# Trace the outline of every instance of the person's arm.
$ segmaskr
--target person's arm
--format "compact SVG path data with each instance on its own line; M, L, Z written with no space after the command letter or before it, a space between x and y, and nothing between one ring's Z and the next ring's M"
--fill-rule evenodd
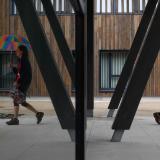
M18 71L17 65L11 63L10 66L10 67L15 75L16 73L17 75Z
M21 68L19 72L20 75L18 76L20 76L17 82L17 86L19 89L23 88L24 85L26 80L26 69L27 65L24 59L23 61L22 59L21 64Z
M16 73L17 75L18 71L17 67L12 67L12 70L15 75Z

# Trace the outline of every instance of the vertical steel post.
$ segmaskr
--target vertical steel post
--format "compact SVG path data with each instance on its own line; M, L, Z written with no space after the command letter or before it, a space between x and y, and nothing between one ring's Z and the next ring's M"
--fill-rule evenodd
M93 116L94 102L94 0L88 0L86 1L87 5L87 37L87 115L92 117Z
M87 30L86 31L85 17L84 13L80 12L76 12L76 36L76 160L85 160L85 142L86 138L85 135L86 125L86 121L87 95L87 81L86 77L87 71L86 64L87 56L85 52L86 52L86 47L85 34Z

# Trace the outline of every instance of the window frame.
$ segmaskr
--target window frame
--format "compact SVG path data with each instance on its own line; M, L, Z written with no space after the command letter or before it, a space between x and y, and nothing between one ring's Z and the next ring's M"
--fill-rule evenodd
M107 12L107 8L105 12L103 12L102 6L98 9L101 11L97 12L97 8L96 3L97 1L95 0L95 12L94 10L95 13L93 14L98 15L143 15L144 11L144 9L142 10L137 11L139 12L134 11L130 12L131 11L125 12L118 12L118 9L117 11L115 10L117 9L113 7L115 6L116 7L116 5L114 5L115 3L115 2L113 3L114 6L110 6L112 7L111 8L111 12ZM72 10L69 14L65 9L65 1L64 4L61 6L59 6L59 11L56 11L56 13L59 17L60 16L66 15L71 16L76 14L73 11L73 7ZM14 5L13 0L10 0L10 15L13 16L17 16L20 14L16 13L18 12L14 13ZM40 16L44 16L46 15L44 10L43 8L43 12L41 12L37 11L38 15ZM64 9L63 11L62 7L63 5ZM101 6L102 4L101 5L101 1L100 0L100 4ZM57 6L56 7L57 9Z
M95 15L143 15L145 8L146 5L148 0L145 1L143 5L143 1L145 0L139 0L137 1L139 2L135 3L134 4L132 0L126 1L127 5L126 3L126 10L127 8L126 12L123 7L123 11L122 8L122 4L123 6L124 7L124 3L125 3L124 1L122 2L114 0L109 2L106 0L105 5L104 3L105 7L104 6L105 10L104 12L103 10L102 1L104 0L95 0L95 11L94 9ZM108 9L108 5L110 6ZM108 10L109 8L110 10L110 11ZM118 5L120 5L121 3L121 6ZM129 1L129 5L128 3ZM137 8L134 8L135 7Z
M73 12L73 7L70 13L68 13L65 9L65 7L63 12L62 7L63 6L60 7L59 5L59 11L56 11L56 14L59 16L64 16L62 15L68 16L66 15L71 16L76 14ZM9 14L10 12L10 16L19 16L18 11L15 13L14 14L15 11L14 6L15 6L13 1L15 0L10 0L10 8L9 6L10 9ZM43 12L41 12L36 9L37 12L39 16L46 16L44 8L43 7ZM61 7L61 11L60 9Z
M129 54L129 50L127 49L122 49L106 50L102 49L100 50L99 51L99 92L102 93L110 92L108 93L112 92L110 93L114 92L115 88L111 88L111 84L112 78L119 78L120 76L121 75L111 74L113 73L112 64L113 59L112 61L112 55L119 52L119 53L123 53L126 54L126 59L128 54ZM108 54L109 58L109 65L108 63L109 69L109 88L102 88L101 85L101 77L102 79L101 72L102 68L101 67L101 54L105 54L103 53Z

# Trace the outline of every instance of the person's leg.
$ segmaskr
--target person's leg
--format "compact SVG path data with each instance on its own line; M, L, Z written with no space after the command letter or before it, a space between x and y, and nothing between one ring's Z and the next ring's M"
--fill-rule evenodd
M6 122L6 124L11 125L19 125L18 115L19 111L19 104L14 101L14 115L12 119Z
M38 112L33 106L26 102L23 102L22 105L23 106L29 110L35 113L36 115L37 120L37 124L39 124L41 122L44 115L44 113L42 112Z
M14 105L14 116L13 118L17 118L18 120L19 109L19 105L15 105L17 106Z
M22 105L23 106L29 110L35 113L36 115L38 112L33 106L26 102L23 102Z

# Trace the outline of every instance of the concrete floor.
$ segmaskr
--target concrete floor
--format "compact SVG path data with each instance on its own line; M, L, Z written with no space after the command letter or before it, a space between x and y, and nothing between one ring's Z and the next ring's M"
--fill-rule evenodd
M111 129L112 121L113 123L114 118L107 119L106 117L107 111L106 106L110 100L96 99L95 108L94 118L89 118L88 121L86 149L86 160L158 160L160 156L160 126L155 123L152 117L152 113L160 108L160 98L152 99L148 98L146 99L142 99L139 110L130 131L126 131L123 137L122 142L116 143L115 141L114 143L110 142L113 132ZM43 121L41 125L36 125L36 120L33 114L29 112L24 109L21 109L21 113L25 113L25 115L19 118L20 122L20 126L9 126L5 125L6 119L0 119L0 160L45 160L74 160L75 156L75 144L71 142L67 130L62 130L52 108L48 107L52 104L47 100L39 101L41 100L32 99L31 103L39 109L45 111L45 116ZM11 112L12 110L11 103L8 99L0 98L0 112Z

